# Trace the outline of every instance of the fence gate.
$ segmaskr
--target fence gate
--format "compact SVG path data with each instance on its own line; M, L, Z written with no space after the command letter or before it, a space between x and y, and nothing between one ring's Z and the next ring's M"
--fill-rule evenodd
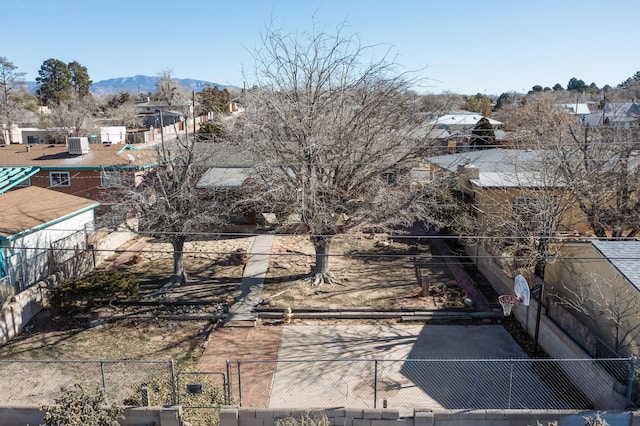
M219 408L220 406L229 404L229 397L227 391L227 381L225 373L221 372L207 371L185 371L176 373L177 403L185 408Z

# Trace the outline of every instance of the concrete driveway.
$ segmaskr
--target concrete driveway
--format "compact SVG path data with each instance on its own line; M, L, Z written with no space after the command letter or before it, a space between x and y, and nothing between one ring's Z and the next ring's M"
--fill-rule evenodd
M401 415L411 415L414 407L439 408L521 408L522 404L546 407L563 406L532 370L529 362L516 363L516 371L519 377L514 378L513 364L505 361L495 362L488 359L525 359L526 355L501 325L462 326L442 325L408 326L396 325L305 325L283 327L270 393L268 406L272 408L289 408L340 407L367 408L382 407L385 400L389 408L399 408ZM242 389L250 389L252 385L249 378L244 378ZM466 359L466 363L452 362L451 359ZM251 405L250 401L244 400L245 405ZM536 390L532 396L531 387Z

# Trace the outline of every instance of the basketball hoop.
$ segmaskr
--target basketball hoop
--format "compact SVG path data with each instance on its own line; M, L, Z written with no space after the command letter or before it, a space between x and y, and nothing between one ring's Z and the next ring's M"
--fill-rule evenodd
M520 303L520 301L519 297L512 295L502 295L498 297L498 300L502 307L504 316L509 316L514 305Z

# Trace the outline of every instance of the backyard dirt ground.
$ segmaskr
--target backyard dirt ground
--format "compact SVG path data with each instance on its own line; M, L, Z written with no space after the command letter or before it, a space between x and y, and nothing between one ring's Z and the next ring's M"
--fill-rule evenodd
M194 366L202 352L209 331L215 326L211 320L174 320L157 318L169 313L220 313L238 293L246 253L250 251L253 238L189 242L185 248L185 265L189 275L189 284L174 288L159 298L145 298L161 287L172 272L172 252L169 244L150 241L135 258L120 267L137 275L140 281L140 303L116 304L112 307L94 307L68 316L48 309L37 315L21 335L0 348L0 359L174 359L187 366ZM345 308L410 309L432 309L444 306L462 306L463 293L457 288L444 263L432 256L428 245L412 245L383 238L361 235L336 238L332 245L330 266L340 283L312 288L308 279L314 261L312 245L302 237L276 237L264 288L263 299L266 304L291 306L295 309ZM431 293L425 297L420 295L413 258L420 259L423 275L430 275ZM133 318L107 322L99 321L109 316L126 313L148 314L149 318ZM130 243L118 251L125 252Z

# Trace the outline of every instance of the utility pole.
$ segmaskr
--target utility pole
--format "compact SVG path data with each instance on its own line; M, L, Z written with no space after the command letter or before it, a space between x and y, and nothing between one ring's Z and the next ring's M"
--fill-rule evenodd
M193 119L193 132L195 138L196 132L196 114L195 91L192 91L192 95Z

